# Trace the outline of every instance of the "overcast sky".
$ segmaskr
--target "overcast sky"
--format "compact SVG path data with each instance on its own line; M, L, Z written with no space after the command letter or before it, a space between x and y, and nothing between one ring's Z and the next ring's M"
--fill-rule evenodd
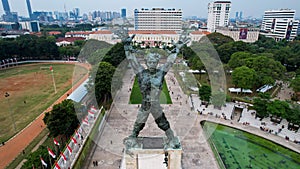
M64 4L68 12L74 8L80 8L80 15L93 11L97 10L104 11L115 11L120 12L121 8L127 8L127 16L133 16L133 9L150 8L157 7L170 8L183 9L183 16L190 16L207 17L207 4L214 0L31 0L32 11L64 11ZM231 17L235 17L235 12L239 11L243 11L243 16L262 17L265 10L287 8L296 10L296 16L300 18L300 0L231 0L232 4ZM22 16L28 16L28 13L26 4L26 0L8 0L10 5L11 11L18 12ZM1 16L4 12L3 11L2 0L1 2L0 12Z

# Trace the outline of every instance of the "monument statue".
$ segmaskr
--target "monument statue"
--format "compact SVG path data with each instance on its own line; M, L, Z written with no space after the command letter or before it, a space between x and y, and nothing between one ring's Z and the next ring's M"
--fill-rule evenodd
M171 41L175 48L171 51L168 51L169 55L166 63L158 67L158 63L161 56L157 53L150 53L146 55L145 60L147 68L145 68L140 64L135 55L136 51L132 45L132 41L135 36L134 35L124 40L124 47L126 56L137 77L139 86L142 94L142 102L141 106L138 111L137 117L133 129L132 134L128 137L124 139L124 144L129 147L135 147L137 144L137 138L140 132L144 127L147 120L149 114L152 114L158 127L164 131L167 137L167 143L164 145L165 149L170 148L175 149L180 147L180 143L177 137L175 137L173 132L167 119L160 105L160 99L159 99L163 84L164 77L172 66L175 61L180 49L184 44L188 43L189 39L185 36L181 36L178 42Z

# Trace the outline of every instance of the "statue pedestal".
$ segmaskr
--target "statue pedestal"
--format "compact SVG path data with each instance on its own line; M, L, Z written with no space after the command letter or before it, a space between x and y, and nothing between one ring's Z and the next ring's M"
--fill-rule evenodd
M177 149L164 149L164 143L166 142L166 138L160 137L139 137L137 138L138 146L134 147L135 148L129 147L130 148L127 147L124 152L123 159L122 169L154 169L152 168L159 169L181 169L181 165L182 149L181 147Z

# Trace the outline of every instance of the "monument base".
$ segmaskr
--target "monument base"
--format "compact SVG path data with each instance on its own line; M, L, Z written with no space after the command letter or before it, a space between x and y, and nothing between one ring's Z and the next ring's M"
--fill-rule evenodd
M121 169L154 169L152 168L159 169L181 169L182 148L181 147L177 149L164 149L164 146L166 142L166 138L164 137L138 137L137 140L138 144L134 148L132 147L126 147L125 152L124 150L123 160L122 164Z

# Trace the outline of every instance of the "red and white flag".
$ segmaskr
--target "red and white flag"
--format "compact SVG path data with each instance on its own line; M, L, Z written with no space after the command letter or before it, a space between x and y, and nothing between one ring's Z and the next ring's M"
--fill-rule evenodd
M78 137L79 139L81 136L81 134L76 130L75 129L76 134Z
M57 169L61 169L61 168L57 163L56 161L55 166L54 168Z
M67 148L70 154L72 153L72 150L70 146L68 145L67 144Z
M54 138L54 144L59 146L60 145L58 141Z
M65 162L67 161L67 159L65 155L61 152L62 153L60 153Z
M42 165L44 165L47 169L47 164L43 159L41 156L40 159L42 163Z
M77 140L73 137L71 137L73 143L76 144L77 144Z
M89 115L94 116L95 113L93 111L89 110L88 111Z
M51 66L49 67L50 71L53 71L53 67Z
M83 123L87 125L89 125L88 119L87 115L85 119L83 119Z
M78 130L78 132L82 133L82 131L83 131L81 127L79 127Z
M91 112L92 110L95 114L97 111L97 110L93 105L91 108Z
M49 148L48 147L48 152L50 156L51 154L52 158L56 158L56 156L54 152Z

